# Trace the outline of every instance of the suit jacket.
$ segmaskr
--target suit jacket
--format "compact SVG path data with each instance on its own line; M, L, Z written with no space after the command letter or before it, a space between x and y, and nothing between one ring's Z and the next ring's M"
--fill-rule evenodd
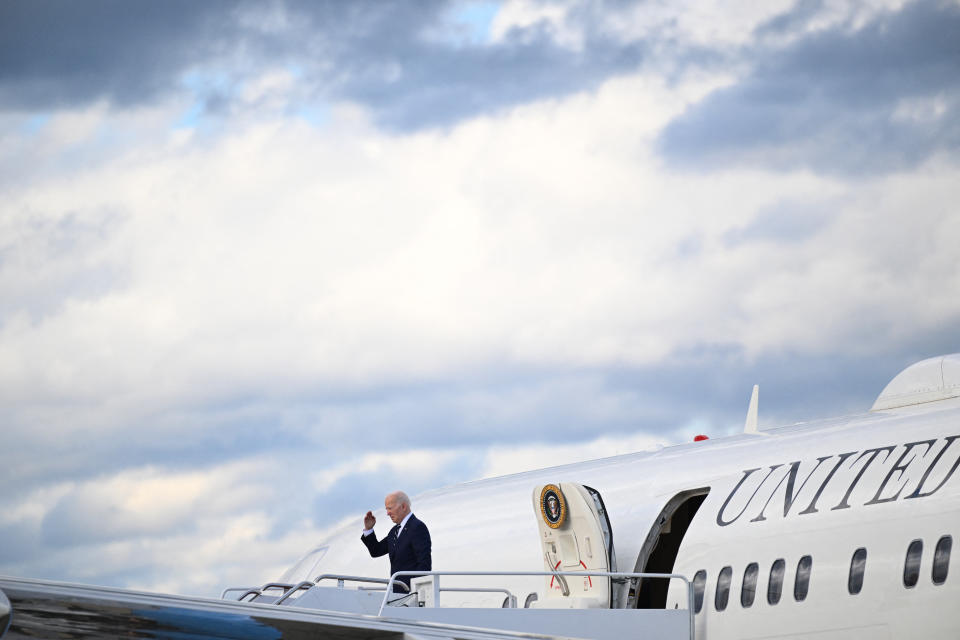
M378 540L375 533L360 537L372 557L379 557L389 553L391 575L398 571L411 571L415 570L430 571L432 567L431 554L431 539L427 526L412 513L398 537L399 525L394 525L385 538ZM401 576L397 578L409 587L412 576Z

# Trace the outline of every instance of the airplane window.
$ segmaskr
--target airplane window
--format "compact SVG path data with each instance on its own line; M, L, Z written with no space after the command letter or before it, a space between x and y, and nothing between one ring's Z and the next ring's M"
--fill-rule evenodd
M911 588L915 586L918 580L920 569L923 543L918 539L911 542L908 548L905 561L903 580L905 587Z
M729 593L732 580L732 568L729 566L724 566L721 570L718 576L717 585L715 595L715 607L717 611L723 611L727 606L729 597Z
M741 594L741 605L745 608L751 607L754 602L756 593L756 587L759 570L758 564L754 562L749 564L746 568L743 579Z
M700 613L703 605L705 585L706 581L706 570L700 570L696 572L693 580L694 600L694 613Z
M932 577L933 583L937 585L943 584L947 578L952 541L952 536L946 535L939 540L935 549L933 564Z
M768 604L775 605L780 601L785 568L785 561L782 559L777 559L771 567L768 585L767 596Z
M866 549L861 547L855 551L851 560L850 570L848 580L848 590L851 595L857 595L862 589L867 554Z
M803 601L806 597L808 592L810 576L812 568L812 557L808 555L804 555L799 561L795 578L794 595L796 601Z

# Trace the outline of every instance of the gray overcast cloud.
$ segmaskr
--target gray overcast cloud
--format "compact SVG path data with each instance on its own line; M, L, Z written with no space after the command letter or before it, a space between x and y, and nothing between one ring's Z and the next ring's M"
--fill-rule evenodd
M362 4L334 2L221 3L157 3L131 9L128 3L105 1L79 4L11 2L0 9L0 101L10 109L53 109L105 99L119 105L150 102L168 94L199 89L195 77L216 79L198 95L214 113L230 105L239 84L266 63L297 68L303 109L346 98L370 107L379 123L397 131L451 125L466 118L539 99L592 90L609 77L638 70L644 63L677 69L740 61L754 67L745 78L706 97L664 130L660 149L674 161L713 166L736 162L854 173L889 171L918 164L934 152L955 149L960 132L957 115L960 56L954 37L960 27L960 8L954 3L916 2L874 14L864 26L851 19L808 33L823 3L801 2L755 27L756 40L735 48L704 49L652 31L613 39L605 27L643 9L642 2L573 6L558 24L542 20L510 28L498 42L475 43L456 18L456 2L379 3L375 11ZM562 26L581 30L578 47L567 46L555 36ZM846 141L840 156L832 146L839 139Z
M266 62L298 68L304 87L303 101L320 103L345 98L371 106L381 123L397 130L449 124L489 110L593 88L611 74L633 70L640 62L641 43L613 43L588 30L582 50L575 51L557 44L549 25L542 21L511 29L500 42L481 45L464 39L467 25L455 21L454 2L382 2L372 11L370 5L338 2L222 3L161 3L132 10L127 2L101 2L78 5L39 2L6 4L0 29L2 101L9 108L51 109L105 99L120 106L153 101L169 93L183 92L191 74L218 78L205 97L214 108L232 100L237 85ZM582 8L567 19L579 22L586 17Z
M236 28L218 33L220 24L235 25L235 5L229 4L177 2L145 3L136 6L120 1L98 1L87 3L65 3L52 0L40 0L36 2L6 2L0 8L0 96L6 108L41 110L65 108L106 98L121 106L149 102L177 88L181 75L200 59L214 55L239 34Z
M4 2L0 10L0 484L19 490L0 494L0 573L210 596L229 585L271 581L334 527L357 520L392 488L416 493L435 486L739 431L753 383L761 384L760 427L865 411L890 378L917 359L960 350L960 257L957 2L857 1L726 3L698 0L593 3L506 0L499 2Z
M960 28L960 6L950 3L916 2L896 11L882 12L859 29L845 24L798 39L786 47L755 46L748 54L759 63L742 81L716 91L667 126L661 138L661 151L677 164L716 168L736 164L850 174L886 173L915 167L939 151L955 156L960 138L960 52L956 41ZM810 20L806 5L800 3L796 13ZM783 16L757 32L770 33ZM803 25L803 20L786 20L790 26Z

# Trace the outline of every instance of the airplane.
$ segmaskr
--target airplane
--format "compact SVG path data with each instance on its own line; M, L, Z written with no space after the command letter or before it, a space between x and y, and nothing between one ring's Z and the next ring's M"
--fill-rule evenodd
M281 635L294 633L276 621L289 619L330 632L402 633L426 637L530 637L534 636L608 638L631 634L651 638L900 638L910 634L930 638L960 638L960 612L950 606L960 597L960 576L950 574L952 539L960 525L960 353L914 363L892 378L867 413L759 430L757 386L753 392L742 434L464 483L413 497L413 512L431 528L434 572L412 580L411 594L397 597L388 587L384 559L371 559L360 540L359 518L310 551L273 584L226 589L221 600L187 599L100 589L87 609L90 588L0 577L0 591L9 597L7 637L44 637L35 626L18 626L18 618L36 620L40 609L67 627L81 614L96 636L96 615L108 609L118 617L112 629L121 628L135 602L155 612L189 611L166 620L183 637L265 637L242 631L245 615ZM230 614L235 634L220 636L208 632L219 616ZM0 632L4 624L0 597Z

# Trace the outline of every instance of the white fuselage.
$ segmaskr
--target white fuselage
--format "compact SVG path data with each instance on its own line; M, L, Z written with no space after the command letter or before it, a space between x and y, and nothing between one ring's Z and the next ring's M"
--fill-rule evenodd
M436 490L414 498L412 511L431 528L434 570L543 571L544 565L531 498L532 488L541 483L568 481L587 485L601 492L612 527L617 571L641 571L651 545L643 546L665 505L678 493L709 488L677 551L672 570L691 578L703 571L702 608L696 616L697 638L826 637L960 637L960 611L951 606L960 597L960 576L950 571L942 584L933 584L933 557L939 540L960 533L960 480L955 472L960 461L960 397L928 404L672 447L529 472ZM360 540L360 520L324 543L330 547L319 562L287 580L311 579L322 573L387 576L386 560L370 558ZM522 603L531 592L543 597L549 577L489 578L488 584L508 587ZM922 541L918 579L913 587L904 584L906 550L914 540ZM852 595L848 586L852 555L862 547L866 554L860 592ZM776 605L767 601L771 567L783 559L782 593ZM809 581L802 601L794 597L798 562L809 555ZM744 572L756 562L755 598L749 607L742 604ZM497 607L502 596L446 595L447 604L478 603L478 597ZM717 610L718 577L726 566L730 576L727 606ZM672 583L665 607L686 608L686 594L679 583Z

